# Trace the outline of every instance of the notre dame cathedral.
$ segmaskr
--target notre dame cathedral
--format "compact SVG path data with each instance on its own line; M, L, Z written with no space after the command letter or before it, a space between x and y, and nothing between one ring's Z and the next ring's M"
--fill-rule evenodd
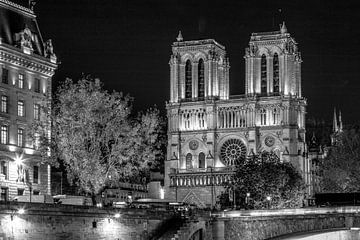
M307 185L310 183L309 166L306 156L305 127L306 99L302 96L301 87L301 56L296 42L287 30L284 22L278 31L268 32L252 33L248 46L245 50L245 94L241 96L229 96L229 73L230 65L224 46L212 39L184 41L180 31L172 47L172 53L170 61L170 100L167 105L168 121L168 140L167 159L165 163L165 194L167 199L192 203L202 207L213 207L219 194L224 191L223 183L229 180L237 162L250 154L254 154L264 151L274 151L282 161L289 161L300 171Z

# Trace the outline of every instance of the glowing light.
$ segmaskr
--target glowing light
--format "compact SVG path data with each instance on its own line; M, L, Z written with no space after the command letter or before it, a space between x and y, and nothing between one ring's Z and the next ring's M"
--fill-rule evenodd
M34 154L34 150L29 148L25 148L24 150L25 154L29 154L30 155Z
M18 210L18 214L24 214L25 212L26 211L22 208Z
M161 188L160 191L160 199L164 199L164 194L165 192L163 188Z
M271 201L271 197L269 196L268 196L265 198L269 201Z
M117 213L113 216L116 218L120 218L120 214L118 213Z
M19 165L21 165L23 161L22 155L18 156L20 155L16 155L14 159L16 164Z
M16 146L8 146L9 151L13 152L16 151Z
M99 208L101 208L102 207L102 203L98 203L95 205Z

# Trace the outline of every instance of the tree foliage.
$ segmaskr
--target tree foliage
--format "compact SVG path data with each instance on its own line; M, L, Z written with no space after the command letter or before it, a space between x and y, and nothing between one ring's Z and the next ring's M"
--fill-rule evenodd
M320 164L320 187L323 192L356 192L360 191L360 174L359 176L360 168L360 131L358 127L353 127L353 128L345 130L337 136L336 144L330 148L327 155Z
M236 166L236 171L227 187L227 190L234 191L237 199L237 204L251 208L259 209L264 208L285 208L298 207L302 206L302 202L304 195L304 187L302 178L298 171L293 167L291 163L285 162L281 162L277 155L273 153L264 152L257 155L250 156L242 162ZM249 198L245 198L247 194L251 194ZM271 197L270 201L266 198ZM247 199L247 203L245 203L245 199Z
M107 186L116 185L120 181L128 181L141 183L148 179L150 170L157 167L163 157L162 148L165 142L164 136L164 122L157 109L150 109L143 113L139 113L137 117L132 117L132 98L117 92L110 93L103 89L99 80L82 79L75 83L71 79L67 79L59 88L56 95L56 101L53 106L53 110L50 116L52 124L51 142L48 137L47 128L38 123L34 128L35 132L40 133L42 143L39 148L45 160L52 162L56 159L60 159L65 165L69 182L74 182L84 191L95 195ZM49 148L52 152L51 157L47 153Z

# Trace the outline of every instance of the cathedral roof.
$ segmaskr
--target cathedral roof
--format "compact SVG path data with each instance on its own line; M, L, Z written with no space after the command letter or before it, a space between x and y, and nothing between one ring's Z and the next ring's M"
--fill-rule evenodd
M204 40L199 40L183 41L184 40L178 41L173 43L173 46L179 47L194 46L205 45L209 44L210 45L214 45L218 47L223 50L225 50L225 47L217 42L213 39L202 39Z
M44 44L36 19L36 17L32 9L23 6L14 2L6 0L0 0L0 34L1 42L20 48L20 42L23 38L25 32L26 36L24 37L29 37L29 41L34 53L40 55L44 55Z

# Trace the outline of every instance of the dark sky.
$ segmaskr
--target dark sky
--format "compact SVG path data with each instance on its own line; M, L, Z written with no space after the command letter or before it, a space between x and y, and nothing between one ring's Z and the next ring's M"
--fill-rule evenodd
M61 81L67 76L77 80L83 72L101 78L106 89L128 93L135 98L135 109L144 109L155 104L164 109L165 103L169 98L169 67L168 63L171 52L171 45L180 29L185 41L202 38L213 38L225 46L230 60L230 94L244 94L244 50L252 32L278 30L279 23L285 19L288 30L298 43L303 58L302 71L303 94L308 100L308 117L331 121L334 106L342 110L343 120L346 124L358 122L360 115L360 13L360 2L352 1L295 1L291 0L281 1L277 0L267 1L250 0L220 1L205 1L165 0L161 1L107 0L100 1L88 0L43 0L36 3L35 10L44 39L52 38L55 52L60 60L61 64L54 78L55 83Z

